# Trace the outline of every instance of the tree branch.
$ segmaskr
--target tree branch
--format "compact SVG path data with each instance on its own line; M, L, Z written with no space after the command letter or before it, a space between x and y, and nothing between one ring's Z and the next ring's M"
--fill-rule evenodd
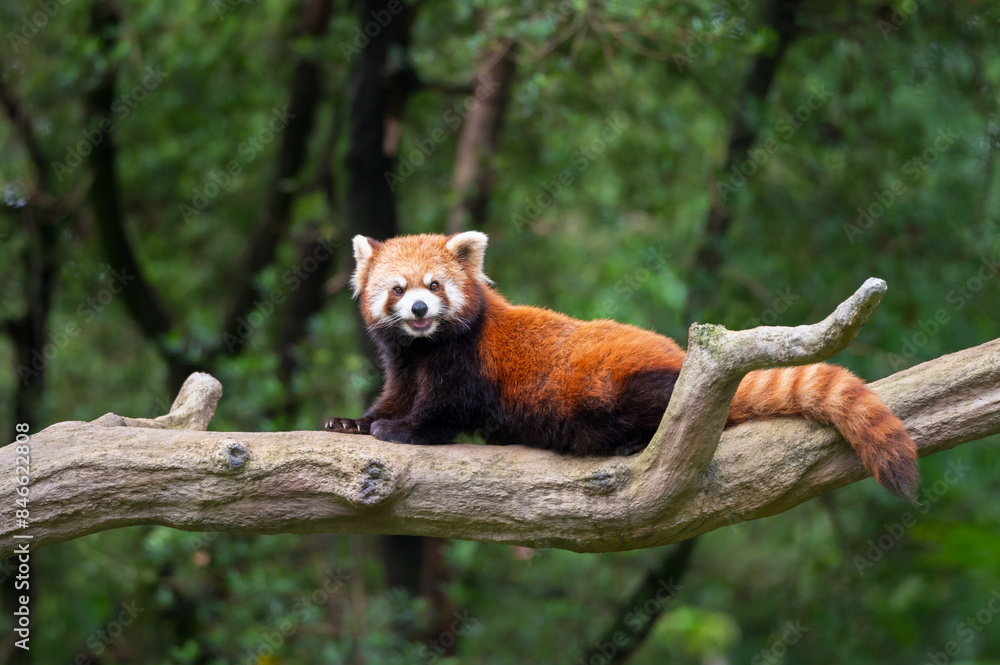
M683 493L685 489L698 490L701 479L714 455L725 424L733 397L743 377L750 371L770 367L807 364L825 360L844 348L853 340L885 292L887 286L883 280L870 278L829 316L817 324L794 327L759 327L751 330L729 331L718 325L697 324L691 325L687 354L661 425L650 444L640 456L648 471L646 478L661 482L663 492Z
M792 418L754 421L718 433L736 375L764 365L809 362L831 355L853 338L885 287L881 280L871 280L821 324L791 328L764 328L735 332L711 326L694 326L689 353L660 431L646 452L632 457L576 458L518 446L451 445L436 447L390 444L368 437L316 432L249 433L156 429L109 414L95 423L63 422L31 436L30 526L18 531L9 516L0 525L0 557L13 553L15 532L31 535L34 548L121 526L155 523L192 531L209 530L245 533L371 533L426 535L593 552L617 551L670 544L730 524L775 514L866 476L859 458L831 427ZM936 359L871 384L873 389L904 422L923 456L1000 432L1000 339ZM218 392L198 390L174 406L211 411ZM15 467L15 444L0 449L0 466ZM688 434L693 452L685 459L675 427ZM0 487L0 501L14 502L14 484ZM658 466L681 462L698 467L707 463L704 472ZM686 411L677 404L712 401L712 406ZM210 381L197 374L190 381Z
M94 424L109 427L119 426L140 428L189 430L206 431L222 393L221 383L209 374L197 372L192 374L185 382L174 401L168 414L152 419L123 417L110 412L91 422Z

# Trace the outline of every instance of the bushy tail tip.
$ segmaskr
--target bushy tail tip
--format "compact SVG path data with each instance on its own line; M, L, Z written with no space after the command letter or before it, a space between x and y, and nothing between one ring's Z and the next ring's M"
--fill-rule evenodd
M868 460L863 458L866 467L879 484L891 492L915 505L917 501L917 491L919 487L920 477L917 462L917 452L915 444L900 423L900 429L896 431L886 445L879 447L875 455L870 455Z

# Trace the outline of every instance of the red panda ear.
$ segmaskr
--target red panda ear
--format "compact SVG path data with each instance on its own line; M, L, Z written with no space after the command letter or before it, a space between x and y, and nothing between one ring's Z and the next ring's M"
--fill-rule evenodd
M494 283L484 274L484 260L488 239L485 233L474 231L468 231L450 236L445 245L446 249L453 254L458 261L465 264L470 274L476 279L491 285Z
M354 272L351 277L351 287L355 298L359 296L363 288L362 278L364 274L375 249L381 246L382 243L362 235L356 235L353 239L353 252L356 263L356 267Z

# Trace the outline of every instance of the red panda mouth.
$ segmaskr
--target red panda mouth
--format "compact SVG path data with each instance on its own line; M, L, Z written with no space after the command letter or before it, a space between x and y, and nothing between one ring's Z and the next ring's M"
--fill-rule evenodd
M407 320L406 323L409 327L415 331L421 332L429 330L434 323L434 319L430 318L426 318L424 319L419 319Z

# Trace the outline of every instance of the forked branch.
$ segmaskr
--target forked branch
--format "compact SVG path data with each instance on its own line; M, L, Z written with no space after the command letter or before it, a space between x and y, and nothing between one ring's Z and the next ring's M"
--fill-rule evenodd
M124 525L159 524L187 530L248 533L315 532L425 535L605 553L668 544L730 524L777 513L866 476L858 457L832 428L791 418L751 422L721 432L738 380L748 371L766 366L816 362L845 347L857 333L886 287L880 280L870 280L827 319L816 325L731 332L716 326L693 326L688 355L661 429L647 450L633 457L575 458L518 446L455 445L428 447L384 443L369 437L316 432L241 433L204 431L222 389L209 375L193 374L168 416L152 421L107 415L94 422L63 422L31 436L30 525L18 530L8 512L0 526L0 556L13 552L15 534L29 534L33 548ZM872 388L906 424L922 456L1000 432L1000 339L939 358L873 383ZM13 470L16 456L13 444L0 449L0 463ZM0 487L0 500L14 504L14 486Z
M870 277L855 294L819 323L794 327L762 327L740 331L730 331L721 326L706 324L693 324L690 329L687 354L668 407L657 433L642 455L648 482L659 482L662 488L656 495L672 495L697 490L719 442L733 398L740 383L747 373L757 369L813 363L827 359L847 346L858 333L886 290L886 282Z

